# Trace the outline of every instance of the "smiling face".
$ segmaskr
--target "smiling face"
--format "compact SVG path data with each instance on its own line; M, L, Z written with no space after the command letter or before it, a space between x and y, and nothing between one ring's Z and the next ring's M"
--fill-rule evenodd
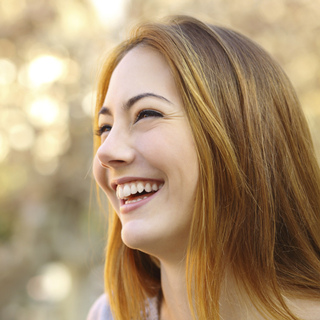
M190 228L198 178L198 161L193 137L184 110L181 98L168 65L162 56L151 48L137 47L128 52L113 72L104 104L100 111L98 133L101 137L101 144L96 154L94 164L94 177L108 197L122 224L122 239L126 245L161 258L180 259L186 247Z

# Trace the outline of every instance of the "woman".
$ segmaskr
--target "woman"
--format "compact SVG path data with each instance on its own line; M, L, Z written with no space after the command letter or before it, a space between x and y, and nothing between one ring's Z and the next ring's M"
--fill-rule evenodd
M90 312L89 319L160 319L164 320L173 319L320 319L320 175L309 131L293 88L282 70L265 51L244 36L224 28L207 25L191 17L176 16L163 23L145 24L135 29L128 40L119 45L103 64L99 78L97 99L94 174L97 182L108 197L111 205L105 274L106 296L101 297Z

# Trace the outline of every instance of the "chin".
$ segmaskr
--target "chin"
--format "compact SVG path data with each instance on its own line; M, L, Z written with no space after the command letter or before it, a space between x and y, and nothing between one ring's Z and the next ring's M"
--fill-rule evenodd
M122 227L121 236L122 240L126 246L131 247L129 248L140 250L147 245L145 244L150 241L149 237L145 234L146 232L141 231L139 226L136 225L136 223L131 221L132 222L127 223Z
M156 255L158 248L157 248L161 242L161 238L153 231L148 231L146 227L141 226L141 224L136 221L130 221L125 224L122 228L121 235L122 240L126 246L130 247L129 248L138 250L152 255Z

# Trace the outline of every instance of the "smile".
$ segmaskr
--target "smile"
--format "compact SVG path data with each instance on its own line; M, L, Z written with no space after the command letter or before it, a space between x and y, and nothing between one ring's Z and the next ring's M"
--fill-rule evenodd
M158 181L133 181L133 182L121 184L117 185L116 192L117 198L123 201L125 203L123 204L128 204L138 202L143 200L151 196L161 189L163 185L163 183Z

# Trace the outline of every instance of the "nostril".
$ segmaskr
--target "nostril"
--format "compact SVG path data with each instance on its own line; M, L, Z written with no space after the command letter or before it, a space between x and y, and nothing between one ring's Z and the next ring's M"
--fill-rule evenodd
M109 167L100 160L99 161L100 165L105 168L107 168Z
M99 161L100 165L104 168L109 168L113 166L120 165L126 162L127 161L121 160L112 160L108 161L108 165L104 163L100 160Z
M127 162L128 161L120 160L109 160L108 163L109 164L104 166L110 168L114 168L122 166L126 164Z

